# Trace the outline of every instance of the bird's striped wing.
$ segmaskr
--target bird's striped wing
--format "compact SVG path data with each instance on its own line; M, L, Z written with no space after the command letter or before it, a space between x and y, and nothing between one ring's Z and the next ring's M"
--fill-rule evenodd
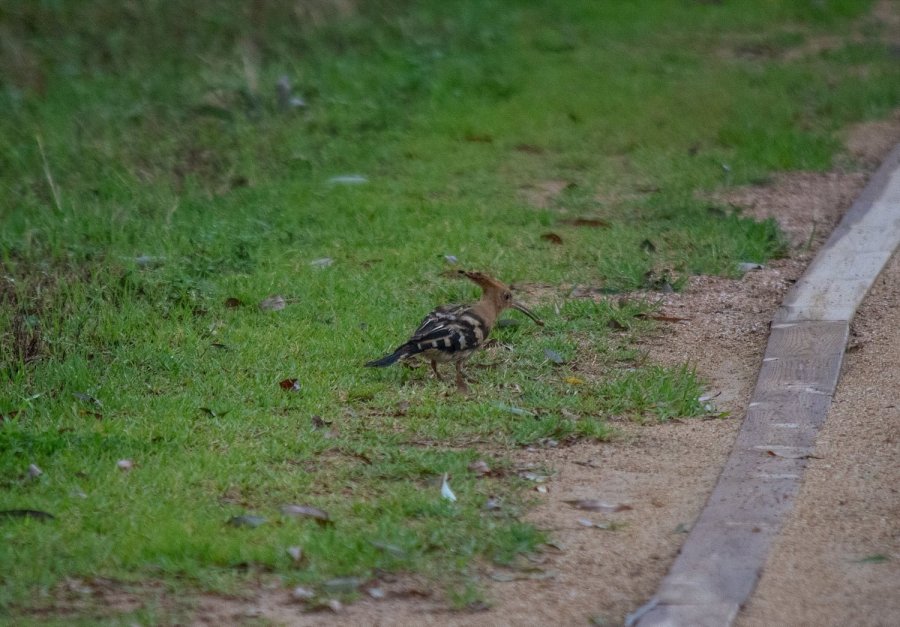
M427 315L420 324L408 343L414 346L419 352L433 350L449 353L472 350L478 347L485 339L489 331L483 319L472 311L471 307L467 305L448 305L436 309Z
M413 334L410 340L415 340L420 337L423 337L433 332L443 328L448 324L459 318L462 314L470 306L462 304L451 304L439 307L430 312L421 322Z

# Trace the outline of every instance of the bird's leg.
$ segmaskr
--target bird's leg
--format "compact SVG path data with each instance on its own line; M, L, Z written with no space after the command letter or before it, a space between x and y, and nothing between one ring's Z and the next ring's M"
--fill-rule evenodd
M455 363L456 371L456 385L458 390L462 393L468 393L468 386L464 375L462 371L462 367L463 363L461 359Z
M439 371L437 367L437 362L433 360L430 360L430 364L433 371L437 379L442 382L444 380Z

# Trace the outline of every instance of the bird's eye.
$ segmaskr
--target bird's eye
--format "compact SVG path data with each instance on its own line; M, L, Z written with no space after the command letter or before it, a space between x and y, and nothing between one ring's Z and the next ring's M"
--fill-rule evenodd
M511 293L506 293L504 296L505 300L509 301L510 299L511 301L512 297Z

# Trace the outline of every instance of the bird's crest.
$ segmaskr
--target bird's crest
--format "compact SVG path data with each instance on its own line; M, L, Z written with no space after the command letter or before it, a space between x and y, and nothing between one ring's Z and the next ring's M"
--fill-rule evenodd
M475 283L485 290L505 290L509 289L505 284L481 272L460 270L459 273Z

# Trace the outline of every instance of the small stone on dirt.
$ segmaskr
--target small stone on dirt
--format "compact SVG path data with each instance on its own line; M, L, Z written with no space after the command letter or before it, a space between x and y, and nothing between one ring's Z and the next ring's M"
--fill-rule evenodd
M292 599L299 601L306 601L312 599L316 596L315 592L311 589L299 586L292 590L291 595Z
M577 509L588 511L608 513L614 513L633 509L630 505L624 504L615 504L600 500L594 499L578 499L576 500L566 500L564 502Z

